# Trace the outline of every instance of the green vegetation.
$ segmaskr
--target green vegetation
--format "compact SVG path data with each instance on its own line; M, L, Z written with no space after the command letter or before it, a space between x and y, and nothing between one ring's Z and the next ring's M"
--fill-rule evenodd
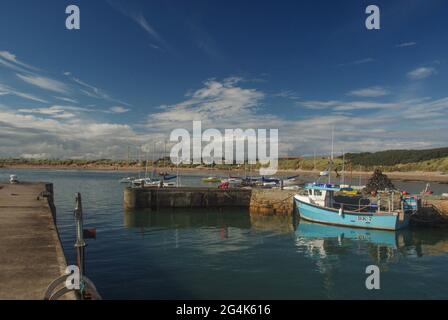
M448 148L437 148L439 149L415 150L390 150L371 153L366 152L364 153L349 153L345 155L346 159L354 165L373 166L392 166L401 164L420 163L426 161L448 157Z

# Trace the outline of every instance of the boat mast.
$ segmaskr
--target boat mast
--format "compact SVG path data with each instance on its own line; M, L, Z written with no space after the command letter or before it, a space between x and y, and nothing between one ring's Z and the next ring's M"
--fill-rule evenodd
M155 163L155 141L153 141L153 145L152 160L152 172L151 177L152 181L154 179Z
M359 186L363 185L362 184L362 180L361 169L361 165L359 165Z
M147 178L148 164L148 151L146 151L145 154L145 179Z
M330 162L329 169L328 180L328 184L331 184L331 177L333 161L334 153L334 124L332 127L332 138L331 151Z
M176 187L179 187L179 157L177 157L176 166Z
M345 151L343 147L342 152L343 163L342 166L342 184L345 184Z
M138 175L139 179L141 178L140 169L140 160L141 162L140 154L140 150L141 146L138 146L137 149L138 166Z
M166 168L166 164L165 160L166 156L166 141L164 138L164 145L163 160L163 167Z

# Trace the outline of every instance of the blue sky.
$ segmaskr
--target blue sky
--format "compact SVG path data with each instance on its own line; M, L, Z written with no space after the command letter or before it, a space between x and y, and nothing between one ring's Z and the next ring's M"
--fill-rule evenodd
M420 148L446 146L448 94L447 53L448 3L436 0L344 1L216 1L126 1L2 0L0 4L0 157L111 158L126 158L128 145L137 146L168 138L170 131L176 128L191 129L192 120L203 120L203 128L279 128L280 154L297 155L329 152L331 126L335 126L336 150L357 152L397 148ZM65 7L70 4L79 5L81 12L81 31L70 31L65 28ZM365 27L365 8L370 4L379 5L381 12L381 30L368 31Z

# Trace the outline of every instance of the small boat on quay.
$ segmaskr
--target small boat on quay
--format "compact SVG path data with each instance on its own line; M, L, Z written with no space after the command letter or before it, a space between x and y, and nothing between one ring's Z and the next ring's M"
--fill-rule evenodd
M225 189L241 187L245 187L251 185L247 183L246 182L246 181L241 178L237 177L231 177L224 179L220 180L220 184L218 186L219 189Z
M145 185L149 185L153 183L154 181L150 178L141 178L139 179L135 179L131 181L131 185L134 187L140 187Z
M170 181L170 180L177 179L179 177L177 175L169 176L165 175L162 180L158 179L146 178L137 179L133 179L131 183L132 187L174 187L179 186L177 182Z
M389 192L378 195L376 203L370 199L355 198L359 203L338 203L335 199L335 193L345 191L340 186L328 184L318 184L314 183L306 185L302 192L295 195L294 198L296 209L302 219L314 222L333 225L372 229L391 230L396 230L406 228L409 224L411 215L417 211L420 201L416 196L404 196L397 192Z
M222 182L228 182L229 184L233 184L233 185L237 184L241 184L243 181L243 179L238 177L230 177L221 181Z
M431 188L430 183L427 183L424 190L420 193L423 195L432 195L434 193L432 189Z
M290 176L283 180L283 184L286 185L298 185L300 182L298 178L299 178L299 175L294 175L296 176Z
M118 181L121 183L125 183L129 184L133 182L136 178L134 177L125 177L123 178L122 178Z
M19 181L16 175L12 174L11 176L10 174L10 178L9 180L10 184L15 184L19 183Z

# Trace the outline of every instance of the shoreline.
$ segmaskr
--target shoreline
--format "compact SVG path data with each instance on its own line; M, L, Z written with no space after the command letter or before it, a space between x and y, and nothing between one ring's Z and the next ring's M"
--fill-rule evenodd
M140 172L145 171L145 168L131 167L92 166L69 166L59 165L51 166L45 165L41 166L31 165L5 165L7 166L0 167L0 169L22 169L45 170L61 170L92 171L115 172ZM448 183L448 174L444 174L440 172L383 172L393 180L408 181L414 181ZM244 169L233 169L229 170L221 169L212 169L204 167L192 168L159 167L156 167L156 171L165 171L170 173L174 173L178 170L183 173L203 173L208 172L212 175L228 175L229 172L241 175L241 173L245 173ZM318 177L320 171L316 170L278 170L276 175L302 175L310 177ZM373 172L362 172L355 171L351 172L346 172L346 177L352 176L355 177L360 176L364 178L371 176ZM246 173L249 175L259 175L257 170ZM153 170L153 167L147 169L149 172Z

